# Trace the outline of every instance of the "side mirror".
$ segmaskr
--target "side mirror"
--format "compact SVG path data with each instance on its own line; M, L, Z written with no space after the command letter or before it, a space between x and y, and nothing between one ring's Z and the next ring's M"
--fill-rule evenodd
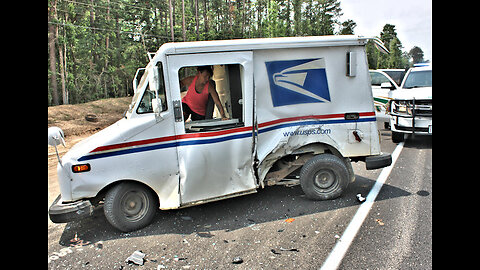
M395 86L394 86L389 82L384 82L382 83L381 84L381 89L387 89L392 90L396 89Z
M48 128L48 144L55 147L58 145L62 144L65 147L64 133L60 128L56 127L52 127Z
M160 114L163 109L162 103L161 99L157 97L157 98L152 99L151 102L154 114L157 122L161 121L163 118Z
M158 68L156 67L154 67L150 70L148 80L149 78L149 86L150 90L157 92L159 89L159 75Z
M57 158L61 166L62 165L63 166L57 150L57 145L61 144L65 147L66 146L64 138L64 133L60 128L56 127L52 127L48 128L48 144L54 147L56 152Z

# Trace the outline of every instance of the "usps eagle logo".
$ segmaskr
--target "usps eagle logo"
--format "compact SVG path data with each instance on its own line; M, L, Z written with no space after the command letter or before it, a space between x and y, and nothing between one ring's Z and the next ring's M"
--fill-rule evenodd
M322 57L315 59L306 59L279 61L265 62L268 75L273 105L274 107L297 104L304 103L319 103L330 102L330 97L328 83L325 70L325 61Z

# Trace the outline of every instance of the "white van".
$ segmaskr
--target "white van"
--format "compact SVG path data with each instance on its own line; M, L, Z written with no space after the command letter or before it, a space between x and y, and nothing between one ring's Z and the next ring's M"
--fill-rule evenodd
M428 135L432 135L432 67L431 63L420 63L409 69L402 82L400 89L389 92L390 104L389 108L390 118L390 123L392 134L392 141L396 143L400 142L404 140L404 134Z
M284 178L291 174L297 175L302 189L308 198L315 200L333 199L341 195L355 177L350 161L364 161L368 170L391 165L391 155L381 153L365 50L367 38L356 36L321 36L284 38L207 41L163 44L151 59L136 89L132 102L123 119L77 144L60 159L57 169L61 194L48 210L52 222L66 222L91 214L94 207L102 203L106 218L116 228L122 231L132 231L148 225L158 209L176 209L252 193L265 186L285 184ZM216 90L225 109L225 117L212 119L212 109L205 120L185 122L182 110L180 80L197 67L206 65L213 66ZM63 134L58 128L49 128L49 144L56 146L62 140Z

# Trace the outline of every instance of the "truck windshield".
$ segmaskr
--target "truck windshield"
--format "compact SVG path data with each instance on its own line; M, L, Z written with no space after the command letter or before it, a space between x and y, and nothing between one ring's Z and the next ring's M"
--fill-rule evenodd
M403 88L407 89L421 87L432 87L432 72L431 70L428 70L424 71L414 71L410 72L404 84Z

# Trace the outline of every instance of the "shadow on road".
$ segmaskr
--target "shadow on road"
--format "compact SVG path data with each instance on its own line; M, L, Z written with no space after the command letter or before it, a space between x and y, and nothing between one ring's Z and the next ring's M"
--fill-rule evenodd
M432 149L432 136L424 135L411 135L406 139L404 147L408 148L425 149Z
M65 246L69 245L76 234L85 241L94 242L115 239L167 234L190 234L195 233L201 237L212 237L217 230L232 231L256 224L286 219L290 217L295 217L319 213L347 207L355 207L360 204L356 198L356 194L360 193L365 197L376 181L356 175L356 181L350 184L342 196L334 200L324 201L312 201L305 197L300 185L291 187L275 186L259 189L257 193L177 210L159 210L156 216L150 225L140 230L128 233L123 233L118 231L108 223L103 213L103 206L95 210L93 216L77 221L68 223L60 237L59 244ZM411 195L411 193L387 184L383 187L377 200L386 200L398 197Z

